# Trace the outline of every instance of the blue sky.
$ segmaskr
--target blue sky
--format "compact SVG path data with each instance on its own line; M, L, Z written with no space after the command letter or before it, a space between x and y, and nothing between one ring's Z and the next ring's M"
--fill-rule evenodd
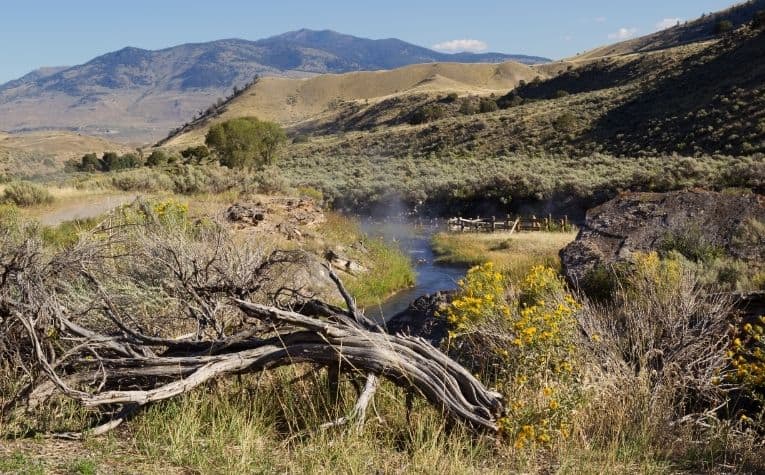
M115 2L102 0L30 0L4 2L0 15L0 83L20 76L40 66L73 65L82 63L98 55L127 46L158 49L183 43L234 37L253 40L300 28L327 29L370 38L397 38L428 47L438 46L445 51L466 49L528 54L559 58L624 38L653 32L663 23L696 18L702 13L719 10L733 4L732 0L547 1L543 0L523 1L448 0L432 1L399 0L367 1L278 0L261 1L253 0L131 0Z

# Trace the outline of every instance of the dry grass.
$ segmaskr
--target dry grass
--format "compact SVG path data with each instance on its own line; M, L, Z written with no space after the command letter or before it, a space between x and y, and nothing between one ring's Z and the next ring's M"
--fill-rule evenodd
M501 272L513 278L523 277L532 266L542 264L556 269L560 268L558 252L576 237L576 232L523 232L510 234L506 232L484 233L462 233L442 232L433 237L433 249L439 256L438 261L446 263L472 265L493 262Z
M129 146L110 141L102 138L63 131L50 131L19 134L0 134L0 156L3 160L3 171L8 175L28 177L53 173L62 170L65 160L76 159L87 153L94 153L101 154L107 151L114 151L120 153L125 153L134 150Z
M216 122L243 116L254 116L289 126L325 115L332 115L337 104L344 101L356 102L365 105L398 96L403 96L414 93L441 94L452 92L463 94L503 94L517 85L520 80L527 81L544 74L520 63L508 62L500 64L471 64L449 63L419 64L387 71L359 72L335 75L329 74L306 79L274 78L263 78L233 101L222 115L203 127L174 138L168 145L183 148L203 142L207 128Z

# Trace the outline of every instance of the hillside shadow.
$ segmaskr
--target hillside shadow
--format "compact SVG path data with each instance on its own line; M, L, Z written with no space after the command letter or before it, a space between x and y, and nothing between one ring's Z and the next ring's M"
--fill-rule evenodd
M681 63L677 74L648 81L643 89L626 102L610 110L593 123L593 127L580 138L581 142L597 142L613 153L622 154L631 152L623 144L637 145L645 150L716 153L721 150L727 153L746 153L744 139L759 138L760 147L763 134L757 119L765 115L765 99L762 92L765 81L765 31L744 39L732 36L711 50L705 50L686 59ZM736 134L726 135L726 128L736 128Z

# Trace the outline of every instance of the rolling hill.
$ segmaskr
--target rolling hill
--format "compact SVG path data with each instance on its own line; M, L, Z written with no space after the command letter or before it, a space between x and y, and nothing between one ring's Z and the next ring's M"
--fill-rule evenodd
M125 153L131 151L130 147L98 137L94 137L66 131L46 131L44 132L16 133L0 132L0 173L17 178L30 177L47 174L62 170L65 161L72 159L78 159L86 153L94 153L101 154L107 151L114 151L120 153Z
M65 68L44 68L0 86L0 130L20 131L62 129L107 137L111 140L141 143L157 139L231 92L232 88L245 86L256 76L306 77L318 74L396 68L412 64L451 61L470 63L494 63L511 60L528 63L545 62L545 58L495 53L475 54L443 54L395 39L371 40L329 31L301 30L257 41L231 39L195 44L187 44L156 51L151 51L130 47L98 57L82 65Z
M398 115L400 110L448 93L490 95L501 95L513 88L521 81L530 81L543 74L530 66L511 62L497 64L472 64L448 63L420 64L392 70L349 73L338 75L322 75L306 79L263 78L245 90L208 120L204 119L162 142L175 147L200 143L208 127L214 123L235 117L252 115L277 122L288 128L312 133L323 127L333 130L358 128L360 122L348 120L370 111L375 111L375 117L366 123L366 129L383 123L392 116Z
M724 10L704 15L692 21L681 23L675 26L644 36L596 48L570 59L576 61L589 60L606 56L621 55L652 51L675 47L685 44L710 40L714 40L717 36L716 26L722 21L729 21L732 28L736 29L750 22L756 12L765 10L765 0L753 0L737 4Z
M258 82L215 112L186 128L166 142L174 147L201 143L209 124L234 117L251 115L279 122L294 136L308 137L291 146L290 154L313 156L351 155L384 156L426 155L433 153L501 154L547 152L579 157L599 152L628 157L667 154L699 155L708 154L747 155L765 152L765 67L760 59L765 57L765 30L746 24L735 31L661 49L534 66L506 63L499 65L420 65L385 72L324 75L304 80L268 78ZM438 116L413 124L412 115L427 108L438 109ZM478 111L479 99L493 94L499 110Z

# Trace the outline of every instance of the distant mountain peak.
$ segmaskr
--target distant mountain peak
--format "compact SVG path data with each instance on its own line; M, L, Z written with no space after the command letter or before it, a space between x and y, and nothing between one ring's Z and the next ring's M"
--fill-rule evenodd
M260 40L226 39L203 43L190 43L154 51L130 46L97 57L84 64L63 69L38 71L0 86L0 128L12 130L71 127L75 124L87 133L123 134L122 130L130 130L129 140L153 140L207 108L215 100L248 83L257 75L291 76L371 70L392 69L413 64L438 62L495 63L510 61L529 63L547 62L546 58L495 53L477 54L445 54L396 39L366 39L329 30L315 30L304 28Z

